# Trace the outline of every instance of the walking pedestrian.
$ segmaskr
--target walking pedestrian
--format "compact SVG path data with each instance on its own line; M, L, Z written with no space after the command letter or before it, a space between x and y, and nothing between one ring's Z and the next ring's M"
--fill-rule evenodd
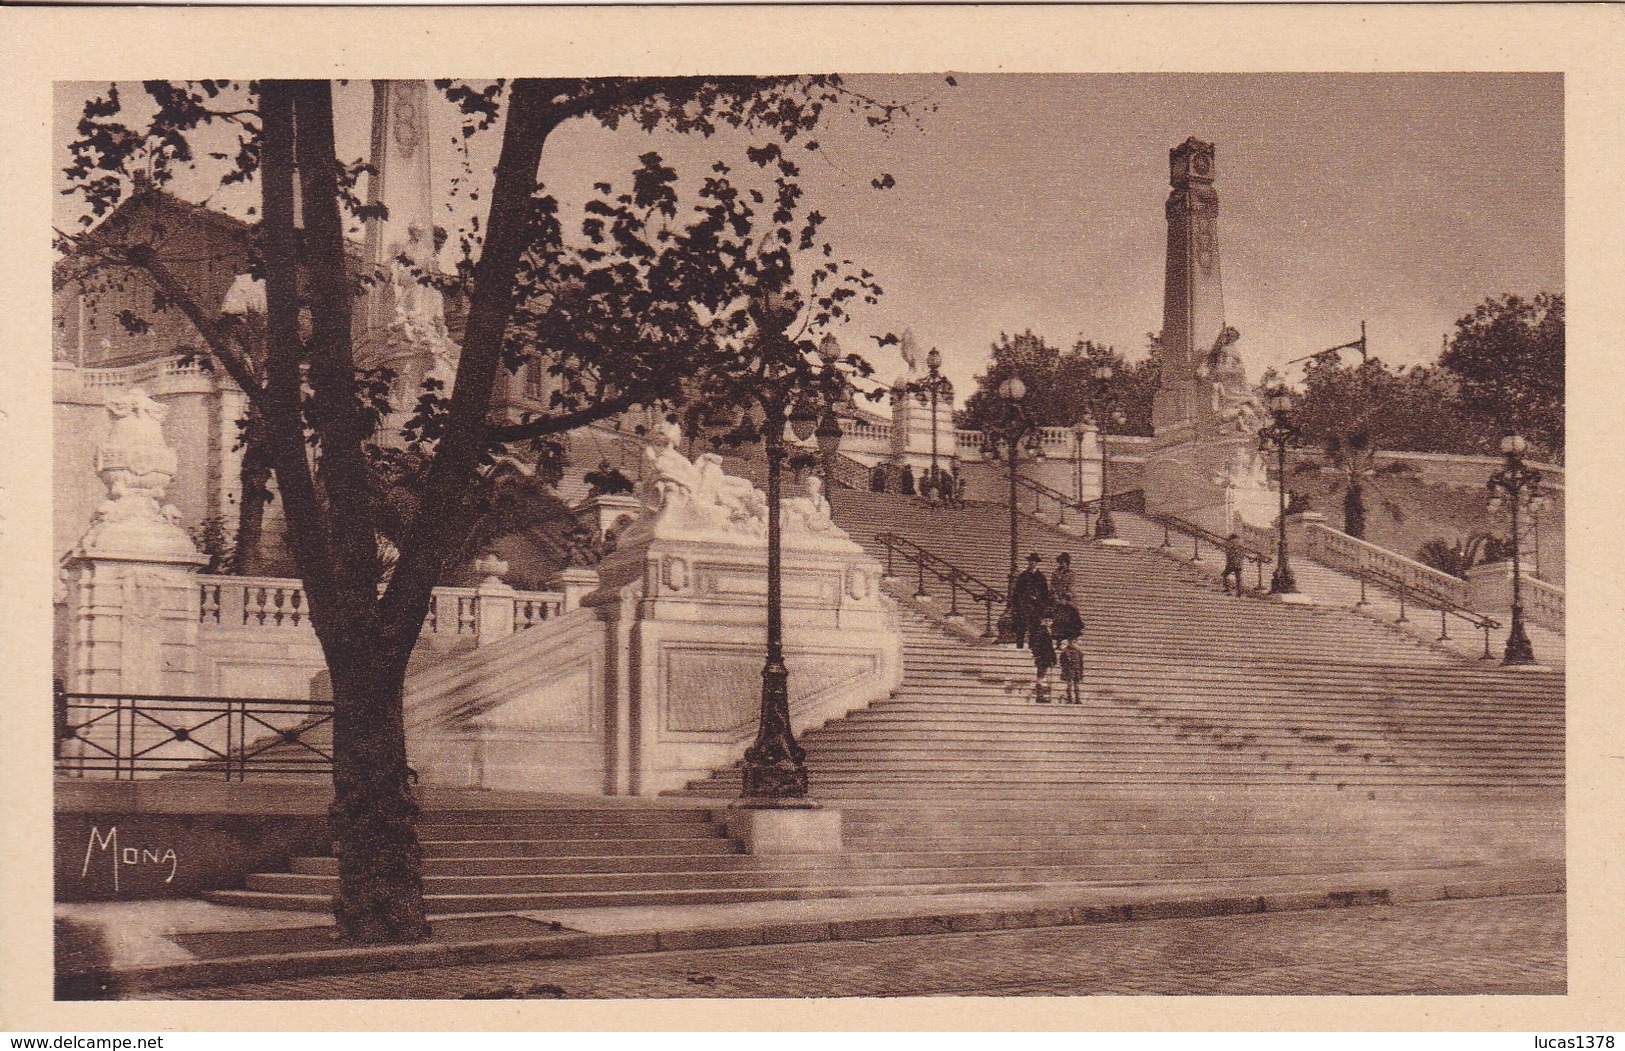
M1226 594L1230 594L1231 581L1234 582L1235 594L1239 597L1242 593L1242 575L1245 559L1244 550L1238 534L1233 532L1227 538L1225 546L1225 563L1221 579L1223 589Z
M1050 577L1050 597L1054 603L1065 603L1069 605L1074 603L1073 592L1074 576L1069 553L1063 552L1057 556L1057 567Z
M1039 566L1042 560L1040 555L1033 553L1028 556L1028 569L1017 576L1011 588L1010 609L1017 648L1025 646L1028 635L1033 632L1047 612L1050 602L1048 582Z
M1051 623L1051 633L1055 641L1064 643L1081 637L1083 630L1081 615L1076 606L1069 602L1056 602L1053 608Z
M1076 637L1065 641L1059 655L1061 675L1065 690L1065 704L1081 704L1081 684L1083 672L1083 654Z
M1029 628L1029 644L1035 664L1035 702L1043 704L1050 703L1049 688L1049 677L1051 670L1057 665L1057 657L1050 630L1050 619L1045 615Z

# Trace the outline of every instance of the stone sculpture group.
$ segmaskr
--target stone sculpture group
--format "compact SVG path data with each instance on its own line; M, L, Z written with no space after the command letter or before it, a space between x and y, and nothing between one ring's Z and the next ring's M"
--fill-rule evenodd
M645 452L650 474L641 494L650 511L629 529L659 536L700 536L760 542L767 534L767 497L748 480L726 473L721 456L707 451L690 460L678 450L682 435L676 423L670 421L658 428ZM823 535L845 539L830 517L830 506L817 476L808 476L801 484L807 495L781 501L781 525L786 538Z

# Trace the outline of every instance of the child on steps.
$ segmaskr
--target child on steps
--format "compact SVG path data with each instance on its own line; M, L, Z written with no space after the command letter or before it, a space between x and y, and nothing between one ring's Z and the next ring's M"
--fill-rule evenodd
M1059 662L1066 695L1064 704L1081 704L1081 683L1083 671L1083 655L1076 638L1071 638L1066 641L1059 655Z

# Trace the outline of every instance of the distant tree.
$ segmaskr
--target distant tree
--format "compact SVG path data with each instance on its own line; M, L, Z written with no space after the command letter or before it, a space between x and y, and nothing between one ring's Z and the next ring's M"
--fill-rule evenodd
M1401 448L1414 402L1406 396L1408 384L1404 376L1390 371L1375 357L1355 366L1345 366L1333 355L1311 361L1306 372L1303 392L1291 413L1305 440L1320 449L1320 459L1298 466L1300 472L1314 471L1332 474L1335 489L1342 493L1343 532L1364 539L1368 509L1367 490L1376 492L1386 513L1397 522L1403 520L1403 512L1396 502L1382 497L1376 481L1380 475L1410 472L1409 465L1397 462L1381 465L1378 456L1383 449Z
M1438 362L1458 383L1457 411L1481 428L1481 451L1493 452L1502 435L1521 432L1543 455L1562 462L1565 434L1565 299L1561 293L1540 293L1530 300L1512 294L1488 299L1457 321Z
M1106 433L1150 435L1151 401L1157 382L1156 362L1150 358L1131 363L1111 347L1080 339L1070 351L1063 352L1029 330L1014 337L1003 334L992 347L988 371L976 377L977 386L958 415L959 427L979 430L1003 421L1005 409L997 391L1001 383L1012 375L1019 376L1028 390L1022 406L1042 426L1072 426L1088 413L1097 382L1093 377L1094 366L1103 361L1111 364L1114 374L1109 386L1115 412L1102 428Z
M583 480L592 495L611 495L628 494L634 491L635 486L631 479L607 461L603 461L596 469L585 474Z

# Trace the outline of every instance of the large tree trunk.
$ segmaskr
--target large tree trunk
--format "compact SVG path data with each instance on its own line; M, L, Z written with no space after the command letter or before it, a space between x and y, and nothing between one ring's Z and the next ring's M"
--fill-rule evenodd
M309 598L312 621L329 668L334 696L334 801L329 813L341 870L335 912L341 938L355 942L417 941L428 935L422 899L421 859L415 831L417 810L406 764L402 699L405 667L423 619L389 621L380 614L376 511L369 500L369 475L363 444L370 436L357 403L350 333L350 291L339 211L329 82L323 81L267 81L262 83L262 178L267 296L266 424L291 547ZM309 295L310 337L302 337L300 269ZM295 230L294 169L302 192L303 230ZM307 425L318 439L312 447L305 442Z
M339 892L335 900L335 918L343 939L359 943L420 941L429 934L422 892L422 853L415 829L419 808L412 789L405 747L403 694L406 660L372 641L357 640L352 653L329 647L327 654L335 701L333 768L335 796L329 812L339 868Z

